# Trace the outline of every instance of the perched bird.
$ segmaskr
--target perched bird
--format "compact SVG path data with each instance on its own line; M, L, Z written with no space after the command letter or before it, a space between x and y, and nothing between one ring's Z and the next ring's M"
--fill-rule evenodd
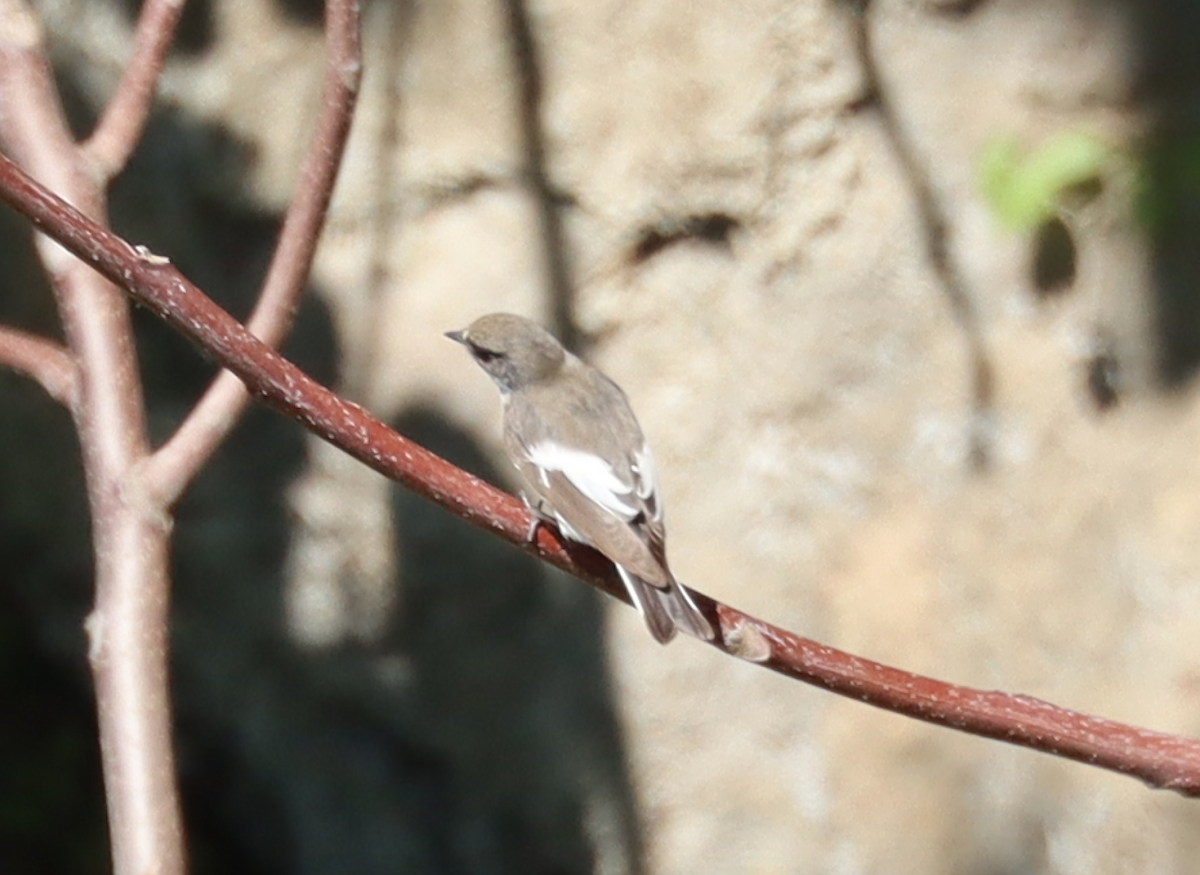
M652 454L622 390L610 379L563 348L553 336L532 321L508 313L485 315L462 330L445 335L463 345L501 390L504 410L504 447L528 488L524 499L541 520L553 520L565 537L591 546L614 562L633 602L656 640L667 644L679 629L704 641L715 638L713 628L670 573L665 552L663 514Z

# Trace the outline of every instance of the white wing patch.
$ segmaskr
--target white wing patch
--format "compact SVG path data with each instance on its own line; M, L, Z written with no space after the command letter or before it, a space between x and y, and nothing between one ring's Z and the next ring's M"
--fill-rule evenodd
M652 521L661 521L662 513L657 500L658 488L657 473L653 456L648 445L644 444L634 455L633 470L636 481L636 494L644 503L649 511L649 515Z
M625 496L633 496L634 486L618 477L610 464L600 457L591 453L562 446L551 441L544 441L529 448L529 459L542 473L542 482L545 487L549 485L545 472L559 471L587 498L604 509L625 520L633 520L640 513L636 503ZM641 484L637 493L641 496Z
M641 448L634 456L633 469L637 479L637 495L644 499L649 497L657 492L657 474L654 459L648 445L643 444Z

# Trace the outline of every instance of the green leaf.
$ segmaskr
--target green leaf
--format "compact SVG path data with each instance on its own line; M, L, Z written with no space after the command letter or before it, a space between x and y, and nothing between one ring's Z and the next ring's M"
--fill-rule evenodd
M1032 153L1022 156L1017 140L1010 138L993 140L985 148L980 160L980 178L982 191L1002 225L1010 231L1032 230L1056 215L1063 194L1073 187L1099 178L1117 157L1111 148L1093 135L1077 131L1069 131L1059 135Z

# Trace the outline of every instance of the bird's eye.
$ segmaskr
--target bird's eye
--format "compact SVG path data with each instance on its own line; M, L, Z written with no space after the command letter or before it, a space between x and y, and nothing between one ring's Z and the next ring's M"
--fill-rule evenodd
M500 353L495 352L488 350L478 348L474 350L475 357L482 363L488 363L500 358Z

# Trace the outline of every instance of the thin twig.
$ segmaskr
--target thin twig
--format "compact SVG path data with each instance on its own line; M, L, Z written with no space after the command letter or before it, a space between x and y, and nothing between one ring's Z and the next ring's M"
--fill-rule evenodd
M23 373L38 383L54 399L72 411L76 409L77 404L79 377L77 366L69 351L56 342L6 326L0 326L0 365Z
M78 401L73 410L84 465L92 525L96 596L88 627L114 870L115 875L182 875L185 869L181 821L173 757L167 663L168 523L141 488L138 472L149 452L142 390L127 301L120 291L44 237L37 243L54 291L67 342L79 368ZM32 173L80 208L94 229L105 219L104 195L70 137L44 47L39 21L22 0L0 0L0 136Z
M327 56L325 82L317 130L302 167L297 194L291 204L258 303L246 327L269 346L278 346L293 324L296 305L310 271L350 129L361 76L360 11L358 0L329 0L326 11ZM234 425L250 399L242 383L230 373L222 372L172 437L151 459L148 471L151 486L166 506L173 503Z
M133 52L113 96L89 139L80 146L82 157L89 164L99 185L105 186L123 170L141 137L152 108L158 85L175 33L185 0L145 0L135 31Z
M90 178L79 171L75 149L55 84L52 70L43 51L44 37L40 21L25 0L0 0L0 100L4 104L0 116L0 134L8 150L34 177L90 214L94 214L99 206L98 198L90 197L85 204L75 199L90 187ZM55 265L46 265L53 272Z
M255 395L369 466L464 519L622 599L625 591L608 561L587 548L560 540L549 527L539 527L534 542L526 538L532 517L521 502L452 465L396 433L356 405L343 400L256 339L174 269L91 222L24 175L0 155L0 198L108 277L121 280L135 298L240 377ZM695 592L695 599L705 615L718 621L721 632L715 647L796 679L875 706L976 735L993 738L1139 778L1150 785L1200 797L1200 741L1147 730L1063 709L1028 696L959 687L891 668L801 638Z

